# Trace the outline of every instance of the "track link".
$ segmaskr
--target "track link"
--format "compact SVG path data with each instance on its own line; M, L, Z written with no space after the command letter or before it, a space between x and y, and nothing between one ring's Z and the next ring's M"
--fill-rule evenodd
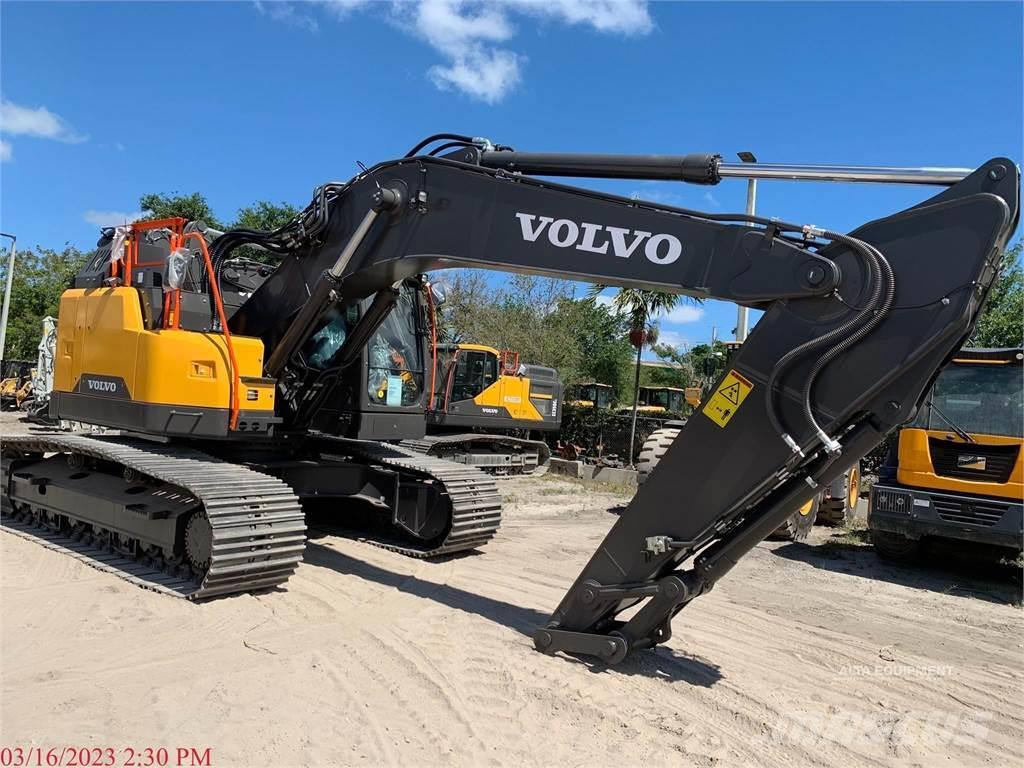
M501 476L543 474L550 458L550 448L542 441L503 435L466 433L446 435L429 435L419 439L401 441L400 447L419 453L467 465L488 473ZM475 454L470 448L475 444L496 444L507 446L507 460L503 460L500 452ZM445 456L447 452L463 453L467 460Z
M451 501L451 524L443 540L436 543L413 543L407 538L359 534L358 540L414 558L430 558L478 548L488 543L498 530L501 520L501 499L495 479L475 468L419 453L404 446L353 440L341 440L348 451L367 461L417 475L425 480L442 484Z
M15 534L35 540L52 549L62 551L104 571L115 573L128 581L156 591L196 600L210 597L266 589L286 582L302 559L306 540L304 515L298 499L287 484L276 478L208 455L190 448L122 437L112 438L62 434L4 437L4 451L31 454L66 453L116 463L122 467L175 486L190 494L182 503L195 503L205 514L211 533L209 566L200 574L179 565L164 571L135 558L67 536L67 525L60 530L30 523L19 513L27 505L45 509L45 495L31 502L10 498L9 461L5 457L2 525ZM94 526L94 520L58 511L69 522Z

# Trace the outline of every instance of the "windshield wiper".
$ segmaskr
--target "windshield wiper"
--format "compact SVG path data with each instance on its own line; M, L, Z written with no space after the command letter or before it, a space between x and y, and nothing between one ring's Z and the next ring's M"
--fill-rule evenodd
M960 427L935 406L933 400L927 401L928 407L938 415L941 419L947 423L954 433L966 442L977 443L976 439Z

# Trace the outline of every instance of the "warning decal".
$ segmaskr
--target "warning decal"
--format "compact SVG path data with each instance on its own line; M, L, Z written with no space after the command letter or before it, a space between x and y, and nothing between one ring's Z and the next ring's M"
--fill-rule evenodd
M702 412L715 423L724 428L741 405L753 388L753 384L733 369L725 377L714 394L709 399Z

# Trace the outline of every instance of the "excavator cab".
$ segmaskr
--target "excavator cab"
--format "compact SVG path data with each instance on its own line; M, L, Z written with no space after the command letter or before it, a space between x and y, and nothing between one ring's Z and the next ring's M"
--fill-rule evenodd
M614 399L614 388L609 385L595 382L580 383L574 387L569 402L576 407L591 407L601 410L609 410L612 406Z
M439 345L438 352L438 375L436 379L433 407L428 414L428 423L456 427L483 427L551 430L558 428L561 387L554 369L533 365L520 365L518 353L475 344Z
M673 387L641 387L639 397L639 407L653 413L680 413L684 411L685 398L686 390Z

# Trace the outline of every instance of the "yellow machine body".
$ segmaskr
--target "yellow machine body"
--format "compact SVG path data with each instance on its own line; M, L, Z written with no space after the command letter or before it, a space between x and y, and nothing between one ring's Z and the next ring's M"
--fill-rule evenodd
M948 431L905 428L899 432L897 481L901 484L918 488L958 494L1001 497L1020 502L1024 497L1024 460L1022 456L1024 442L1020 438L995 435L971 434L976 443L968 443L954 436ZM935 441L941 441L958 451L958 455L965 456L960 470L969 471L974 468L979 471L985 469L992 461L991 457L975 456L973 464L968 460L981 448L989 446L1014 446L1018 448L1008 480L1004 483L985 479L969 479L941 474L937 470L931 446L936 445Z
M482 407L503 407L515 419L542 422L544 418L533 403L532 398L547 400L552 398L552 394L531 393L531 380L525 377L500 375L498 381L488 387L475 398L473 402Z
M60 303L51 416L122 428L203 436L226 436L231 402L232 374L226 338L221 334L174 329L147 329L137 290L127 287L65 290ZM252 427L273 418L275 389L274 380L262 378L263 342L256 338L232 336L240 386L240 431L263 431Z
M554 370L528 365L520 367L513 373L503 369L501 352L493 347L475 344L459 344L449 350L453 357L440 385L438 408L430 417L434 423L460 427L492 425L497 428L557 429L560 421L558 400L561 396L561 387Z

